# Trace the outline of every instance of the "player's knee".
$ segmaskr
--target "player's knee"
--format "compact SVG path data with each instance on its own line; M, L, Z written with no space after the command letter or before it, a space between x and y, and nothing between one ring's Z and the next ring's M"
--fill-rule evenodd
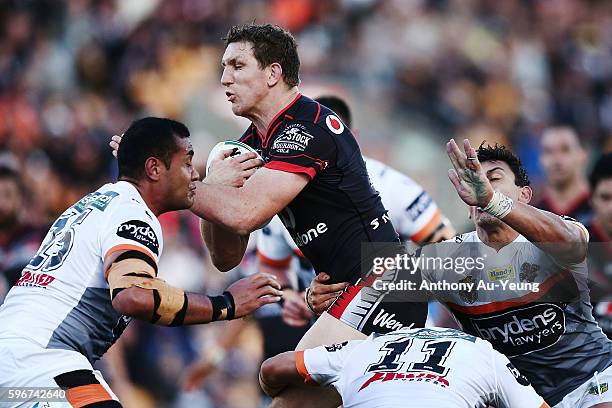
M275 363L273 358L268 358L270 359L265 360L261 366L260 371L260 377L266 382L272 382L278 374L278 367Z

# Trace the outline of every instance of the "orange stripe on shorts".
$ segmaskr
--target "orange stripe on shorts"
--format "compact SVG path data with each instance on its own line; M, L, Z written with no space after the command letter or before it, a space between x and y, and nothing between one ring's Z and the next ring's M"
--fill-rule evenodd
M66 389L66 397L69 403L75 408L81 408L87 405L99 402L114 400L111 396L101 384L91 384Z
M298 372L302 377L304 379L304 383L314 385L316 385L316 383L311 377L305 365L304 358L304 351L297 351L296 354L296 368Z

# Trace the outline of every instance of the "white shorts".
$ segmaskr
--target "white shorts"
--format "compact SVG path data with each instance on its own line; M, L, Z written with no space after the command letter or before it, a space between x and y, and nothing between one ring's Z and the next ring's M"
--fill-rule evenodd
M92 372L97 380L113 399L118 400L98 371L94 371L86 357L75 351L55 349L46 349L35 343L24 339L0 339L0 387L19 388L43 387L48 388L59 388L54 378L59 375L78 370L87 370ZM47 407L52 408L69 408L73 407L67 402L42 402L37 405L37 400L25 401L8 401L6 395L0 402L0 408L30 408L34 407L39 408Z
M588 408L600 403L612 402L612 390L608 389L612 386L612 365L600 373L598 373L589 380L573 391L565 396L562 401L552 408Z

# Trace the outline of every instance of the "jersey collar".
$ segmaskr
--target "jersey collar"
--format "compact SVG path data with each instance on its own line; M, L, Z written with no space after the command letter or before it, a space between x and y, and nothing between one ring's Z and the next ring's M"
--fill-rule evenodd
M287 114L287 111L303 96L299 91L295 98L286 106L278 112L267 126L265 135L262 135L260 131L256 128L254 124L252 125L255 129L263 144L265 146L269 140L271 136L282 122L286 116L289 116L289 119L293 119L293 116Z

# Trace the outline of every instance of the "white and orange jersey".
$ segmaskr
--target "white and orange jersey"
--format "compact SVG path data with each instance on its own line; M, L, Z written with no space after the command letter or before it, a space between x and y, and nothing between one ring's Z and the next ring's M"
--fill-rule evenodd
M322 346L296 353L296 368L305 381L324 386L333 385L342 397L344 407L391 408L398 407L441 408L485 408L490 405L500 408L539 408L548 406L507 358L493 349L489 343L454 329L440 328L423 328L419 329L404 329L384 335L373 334L364 340L356 340L330 346Z
M104 258L114 251L135 250L145 254L157 263L163 247L161 226L134 186L123 181L112 184L107 184L86 196L65 211L53 224L35 256L22 272L22 277L9 292L0 310L0 339L24 340L47 349L73 350L85 355L90 362L97 360L110 347L130 320L115 311L112 306L108 284L105 278Z
M383 204L388 211L392 223L402 240L410 240L416 242L422 242L433 234L442 221L442 214L438 207L429 194L417 183L413 179L375 159L364 157L372 185L378 190Z
M600 373L612 365L612 343L602 332L593 317L587 284L588 272L586 260L572 264L562 263L519 234L513 242L497 250L484 244L474 231L441 243L424 247L419 259L422 275L433 295L442 303L446 304L465 332L489 341L495 349L507 356L518 369L531 380L535 389L552 405L557 404L570 392L589 380L596 372ZM588 237L586 229L574 220L564 218L569 227L578 228Z
M388 215L400 238L420 242L432 235L442 221L442 215L436 204L423 188L409 177L374 159L364 157L371 183L380 194L384 207L389 211ZM286 267L292 262L293 255L301 256L301 252L279 218L275 216L269 224L258 233L257 244L258 256L261 262L271 266Z

